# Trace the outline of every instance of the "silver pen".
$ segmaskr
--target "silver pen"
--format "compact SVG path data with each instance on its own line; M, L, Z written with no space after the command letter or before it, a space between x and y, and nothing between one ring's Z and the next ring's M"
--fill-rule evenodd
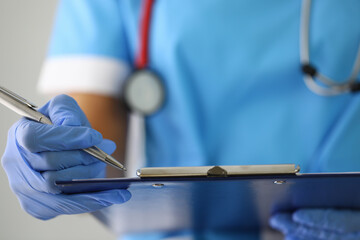
M20 96L3 87L0 86L0 103L1 103L10 109L23 116L41 123L52 125L52 123L50 119L36 110L36 106ZM99 148L95 146L88 148L82 150L93 156L103 162L118 169L125 170L126 172L126 168L114 158L103 151Z

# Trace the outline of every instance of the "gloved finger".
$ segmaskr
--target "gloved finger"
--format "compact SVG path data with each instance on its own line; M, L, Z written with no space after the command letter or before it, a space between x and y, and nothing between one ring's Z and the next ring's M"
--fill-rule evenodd
M13 149L16 149L15 136L14 138L16 125L9 132L9 138L15 141L8 141L4 156L8 156L2 159L2 163L5 170L9 177L10 187L15 193L23 195L31 194L31 190L35 190L41 192L59 193L58 189L54 185L54 180L50 182L46 179L37 171L33 170L29 163L34 161L34 159L27 156L28 152L19 150L15 153ZM75 171L74 175L69 176L69 172L77 169L76 168L68 171L68 178L63 180L69 180L73 178L77 178L105 177L105 168L103 163L96 159L91 157L91 158L95 160L93 164L87 166L91 167L95 167L96 169L95 173L87 169L87 168L82 171ZM114 150L115 144L108 140L104 140L99 146L110 153ZM51 170L46 173L42 173L45 175L50 174ZM80 175L79 173L89 173ZM84 152L83 155L89 155ZM9 150L12 154L8 153ZM62 158L61 161L65 161ZM77 165L80 167L83 165ZM98 164L100 165L93 165Z
M292 219L292 214L290 213L280 213L271 217L270 222L271 227L278 230L284 234L286 236L290 235L292 236L296 236L300 238L313 239L315 239L315 235L316 236L320 234L317 232L313 233L313 229L309 229L309 228L302 225L294 222Z
M54 125L78 126L85 126L90 127L90 124L85 115L75 100L71 97L63 94L64 95L59 95L50 100L49 102L39 109L39 111L50 118Z
M90 165L84 166L85 165L80 165L62 170L58 171L46 171L41 173L34 170L30 167L25 167L20 165L15 161L7 161L5 165L4 165L7 172L11 171L14 175L15 172L17 177L13 177L9 178L9 183L12 190L18 195L20 194L22 197L42 193L58 194L61 192L55 184L55 180L70 180L80 178L100 178L105 177L105 163L98 161Z
M11 128L8 133L8 140L5 152L2 159L2 165L4 169L8 176L10 187L14 193L24 195L27 191L31 191L35 189L41 189L44 184L44 180L40 173L36 171L34 171L26 160L26 158L22 155L22 151L18 148L15 137L15 130L17 126L15 123Z
M48 125L36 122L29 120L24 119L19 122L16 131L16 138L19 146L26 150L31 152L56 151L74 150L86 148L99 144L102 140L102 135L97 131L88 127L78 127L62 126Z
M294 221L311 227L324 229L336 231L345 233L354 232L360 232L360 211L349 210L345 209L341 210L331 209L300 209L295 212L293 216Z
M286 213L280 213L273 216L270 220L270 225L275 229L279 230L285 235L295 236L301 239L318 240L341 240L345 239L350 240L357 238L345 238L344 234L339 234L339 232L330 231L325 229L318 228L314 228L298 223L293 220L292 214ZM349 237L351 236L346 236Z
M31 167L27 166L26 161L20 160L25 164L21 165L16 161L19 159L8 159L5 161L3 161L3 166L5 170L8 175L9 183L11 190L17 195L24 196L29 194L33 194L37 191L47 191L47 186L40 172L34 171Z
M61 170L72 167L80 165L89 165L94 163L100 160L98 160L87 153L81 150L71 150L73 151L50 152L33 153L24 151L23 155L28 159L28 162L31 168L39 172L46 171L54 171Z
M56 171L46 171L42 173L42 176L47 185L46 189L38 189L45 192L56 194L60 194L60 190L55 186L55 181L62 181L76 179L100 178L105 177L105 167L106 167L105 163L99 161L88 166L80 165L62 170Z
M71 150L73 151L49 152L33 153L25 151L22 153L28 161L30 166L37 171L52 171L61 170L79 165L89 165L101 161L82 150ZM110 140L105 139L97 146L101 149L109 154L113 153L116 147L115 143Z
M285 235L288 235L290 231L294 228L294 224L292 220L292 216L291 213L279 213L271 217L270 222L269 222L271 227L281 232Z
M51 195L44 193L39 194L41 195L30 195L25 198L21 199L21 205L23 209L31 215L37 218L45 220L49 219L61 214L77 214L81 213L92 212L109 206L113 204L119 204L123 203L127 201L131 198L131 194L129 191L121 189L116 189L114 190L110 190L98 192L90 193L67 195L62 194L56 195Z
M103 141L99 144L96 146L98 147L105 152L110 155L114 153L116 149L116 143L111 140L107 139L103 139Z

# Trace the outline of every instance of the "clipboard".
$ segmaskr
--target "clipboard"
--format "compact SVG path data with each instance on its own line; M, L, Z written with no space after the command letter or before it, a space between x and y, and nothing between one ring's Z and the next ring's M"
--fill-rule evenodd
M299 168L292 164L279 165L225 166L191 167L187 169L182 167L178 168L145 168L138 171L139 178L97 179L90 179L55 182L64 193L69 194L114 189L126 189L131 192L132 198L124 204L116 205L96 213L95 216L118 234L139 232L195 230L200 231L208 229L225 231L244 230L256 230L269 228L268 223L271 214L282 211L293 211L299 208L341 208L360 209L360 173L313 173L303 174L299 173ZM229 170L239 169L234 172Z

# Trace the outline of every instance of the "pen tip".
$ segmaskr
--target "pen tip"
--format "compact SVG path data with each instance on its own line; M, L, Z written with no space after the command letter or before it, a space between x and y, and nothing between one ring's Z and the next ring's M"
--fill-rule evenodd
M107 156L106 157L106 162L112 166L120 170L127 171L127 169L119 162L115 159L109 155Z

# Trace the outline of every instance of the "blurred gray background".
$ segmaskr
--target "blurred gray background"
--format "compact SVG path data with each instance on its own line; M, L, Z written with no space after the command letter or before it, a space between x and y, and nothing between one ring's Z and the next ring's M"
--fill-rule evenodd
M56 0L0 0L0 85L4 86L22 95L29 100L40 105L44 104L47 100L44 96L40 96L36 91L36 84L42 63L45 57L57 2ZM3 169L0 167L0 189L1 193L0 208L0 240L25 240L35 239L39 240L46 239L58 240L69 239L115 239L115 236L110 233L107 229L88 214L72 216L61 216L49 221L44 221L38 220L25 213L21 208L15 196L11 191L8 185L7 177ZM2 156L6 144L7 132L10 126L19 119L19 116L0 105L0 155Z

